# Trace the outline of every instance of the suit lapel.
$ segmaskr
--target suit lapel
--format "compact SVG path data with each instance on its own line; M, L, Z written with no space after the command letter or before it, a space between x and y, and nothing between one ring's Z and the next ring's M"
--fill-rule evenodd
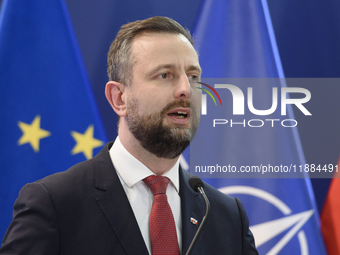
M108 151L112 144L109 144L96 156L98 160L95 163L95 186L98 190L100 195L97 199L98 204L109 222L118 240L128 255L148 255L148 251L144 242L144 240L141 234L131 206L110 159Z
M204 200L199 193L192 190L188 183L190 177L189 173L185 171L180 168L180 193L181 201L182 223L182 254L185 254L188 249L195 234L202 220L205 213L205 204ZM191 218L197 220L197 225L191 222ZM196 247L198 244L196 242Z

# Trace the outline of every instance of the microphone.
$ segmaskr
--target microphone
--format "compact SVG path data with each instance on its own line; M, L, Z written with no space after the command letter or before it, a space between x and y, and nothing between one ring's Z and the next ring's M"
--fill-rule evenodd
M206 222L210 209L210 204L208 199L205 193L203 188L204 186L203 182L200 178L196 176L192 176L191 178L190 176L189 183L190 187L196 192L200 192L204 199L206 204L206 212L198 229L197 230L195 235L186 253L186 255L190 255L194 246L197 241L200 234Z

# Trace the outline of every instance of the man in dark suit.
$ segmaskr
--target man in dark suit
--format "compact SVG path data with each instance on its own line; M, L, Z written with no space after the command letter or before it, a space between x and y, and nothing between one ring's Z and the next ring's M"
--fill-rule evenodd
M114 143L107 144L97 156L90 160L80 163L65 171L24 186L14 206L13 220L5 236L0 250L0 254L178 254L185 254L205 213L205 203L200 194L191 189L188 183L190 175L179 166L179 156L191 141L198 127L201 92L197 87L201 72L197 54L193 47L193 43L189 33L175 21L164 17L154 17L149 19L124 25L117 35L110 48L108 56L108 73L110 81L106 85L105 94L110 104L119 117L118 136ZM240 201L223 194L205 183L205 191L211 203L211 214L191 254L257 254L246 214ZM166 205L155 211L156 196L152 184L146 180L150 177L167 182L165 187ZM157 221L154 229L154 215L165 207L170 208L166 220ZM169 233L174 234L174 239L168 247L170 237ZM171 248L177 252L169 252Z

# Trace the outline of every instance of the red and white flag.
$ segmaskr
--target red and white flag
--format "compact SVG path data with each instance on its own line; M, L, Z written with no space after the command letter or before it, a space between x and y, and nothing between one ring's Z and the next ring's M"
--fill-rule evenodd
M340 254L340 174L339 170L340 162L340 158L339 158L335 174L330 186L321 215L321 221L322 225L321 227L323 236L328 254L329 255L336 255Z

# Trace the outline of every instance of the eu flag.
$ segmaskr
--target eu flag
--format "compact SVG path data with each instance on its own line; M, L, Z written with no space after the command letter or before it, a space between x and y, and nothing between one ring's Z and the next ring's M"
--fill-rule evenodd
M283 73L268 10L266 1L254 0L207 0L204 4L194 32L204 78L228 78L237 83L239 78L256 78L283 78ZM318 215L309 178L257 178L251 179L243 178L212 178L205 180L223 192L240 198L243 202L247 211L257 247L260 254L326 254L319 228ZM211 165L219 159L239 167L243 165L252 166L259 166L263 164L275 166L286 165L304 165L305 161L298 134L297 128L287 128L280 125L282 118L280 111L276 111L270 118L280 120L279 124L274 127L267 123L261 127L262 116L256 116L248 111L239 116L224 113L232 98L227 99L225 90L217 89L224 104L215 106L208 103L208 111L206 116L202 114L200 126L191 147L190 171L197 175L195 166L192 162L203 159ZM263 82L261 86L254 86L253 90L261 90L255 103L272 102L272 86ZM205 121L212 116L228 120L228 125L213 127L211 122ZM287 119L294 119L291 105L287 105ZM252 84L237 84L244 94ZM285 83L281 83L274 87L285 87ZM234 125L230 125L231 119L235 120ZM255 120L249 125L250 118Z
M35 1L17 0L5 0L1 8L0 33L0 78L2 99L0 100L1 108L1 144L0 193L1 199L0 216L0 238L2 238L10 222L14 202L21 187L26 183L31 182L58 171L64 171L74 164L90 158L97 153L107 140L99 116L89 82L68 14L66 6L63 0L39 0Z

